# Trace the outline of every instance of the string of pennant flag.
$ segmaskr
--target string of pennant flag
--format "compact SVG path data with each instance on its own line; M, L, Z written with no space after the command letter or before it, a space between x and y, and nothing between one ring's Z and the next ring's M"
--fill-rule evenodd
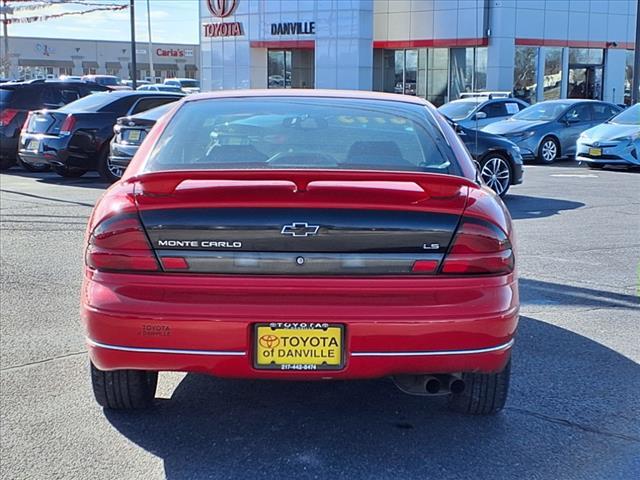
M8 24L31 23L40 22L73 15L83 15L100 11L117 11L126 9L130 6L126 5L106 5L102 4L103 6L92 8L87 10L79 11L64 12L53 14L37 15L22 17L13 17L0 19L1 23ZM98 5L87 2L77 1L79 2L64 2L67 3L74 3L86 5ZM50 6L53 4L49 4L45 6Z

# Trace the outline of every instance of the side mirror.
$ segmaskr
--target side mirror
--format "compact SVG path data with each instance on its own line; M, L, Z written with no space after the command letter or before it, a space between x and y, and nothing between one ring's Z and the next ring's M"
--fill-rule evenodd
M479 111L475 113L474 118L476 120L480 120L485 119L487 118L487 114L484 112Z
M453 123L453 127L455 132L460 136L461 135L465 135L465 133L461 126L459 124L455 123Z

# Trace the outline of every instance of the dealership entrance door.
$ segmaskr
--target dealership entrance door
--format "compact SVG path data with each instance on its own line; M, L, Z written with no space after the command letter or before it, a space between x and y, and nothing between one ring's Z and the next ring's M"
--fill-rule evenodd
M569 72L567 98L580 98L601 100L603 93L603 81L604 53L602 49L579 48L569 48Z
M268 80L267 84L268 88L314 88L314 49L268 49L268 66L267 70Z

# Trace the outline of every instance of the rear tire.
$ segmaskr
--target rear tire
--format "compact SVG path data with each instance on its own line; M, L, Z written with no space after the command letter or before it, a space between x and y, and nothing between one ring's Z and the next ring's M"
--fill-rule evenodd
M91 375L93 391L98 404L105 408L112 409L140 409L152 406L155 395L158 377L158 372L139 370L127 370L105 371L100 370L91 363Z
M550 164L556 161L560 156L560 147L558 141L554 138L549 136L544 138L540 144L538 155L538 161L543 164Z
M16 159L12 158L4 157L6 158L0 158L0 170L6 170L10 168L16 164Z
M102 151L98 160L98 171L101 177L106 181L110 183L113 183L119 180L122 176L124 169L120 169L116 168L110 163L109 156L109 148L107 148ZM117 175L116 172L120 172L120 176Z
M66 178L78 178L84 175L87 171L87 170L75 168L71 168L64 166L53 166L53 170L59 175Z
M494 374L470 373L463 373L462 378L465 383L465 390L459 394L450 394L448 404L450 409L456 412L474 415L484 415L495 414L504 408L506 402L510 380L511 361L510 360L502 371Z
M34 165L18 160L18 162L17 162L21 167L30 172L36 173L45 172L50 170L50 165L48 164L42 164Z

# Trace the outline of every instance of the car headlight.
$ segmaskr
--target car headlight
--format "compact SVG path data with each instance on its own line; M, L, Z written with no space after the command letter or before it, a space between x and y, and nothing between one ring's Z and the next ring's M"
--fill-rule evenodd
M612 139L612 141L619 142L633 142L637 140L640 140L640 132L634 134L625 136L619 137Z
M513 133L506 135L510 138L512 138L519 141L529 138L535 135L535 131L531 130L529 131L525 131Z

